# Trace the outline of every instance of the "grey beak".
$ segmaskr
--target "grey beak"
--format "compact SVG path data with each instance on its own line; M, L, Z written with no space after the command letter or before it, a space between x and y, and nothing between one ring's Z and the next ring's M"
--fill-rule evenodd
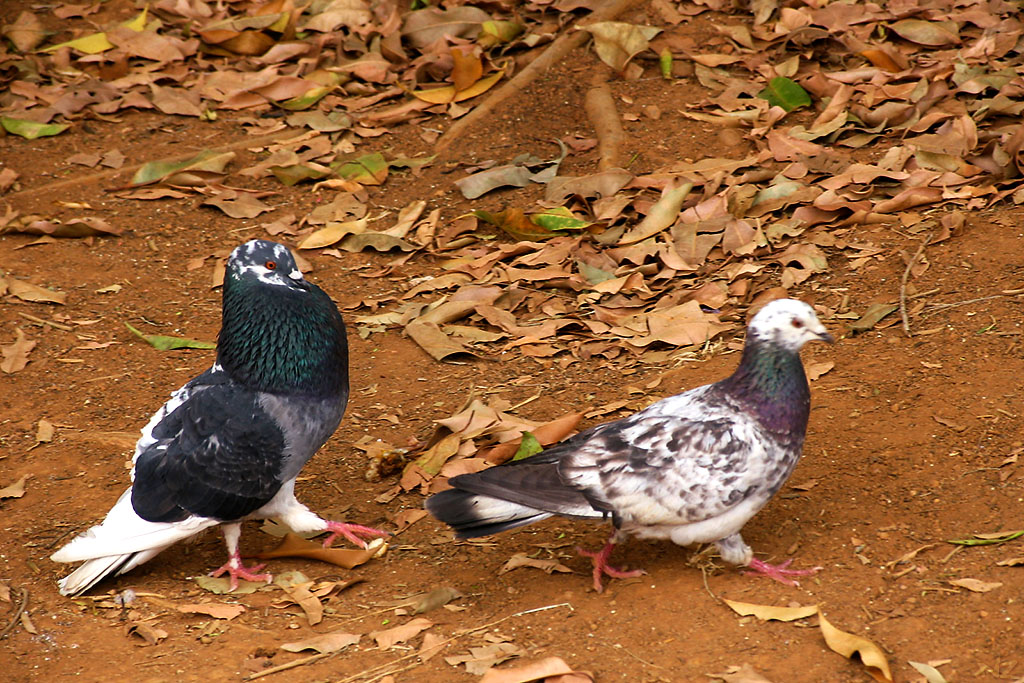
M818 338L821 340L831 344L835 342L835 338L829 332L825 331L826 332L817 333Z

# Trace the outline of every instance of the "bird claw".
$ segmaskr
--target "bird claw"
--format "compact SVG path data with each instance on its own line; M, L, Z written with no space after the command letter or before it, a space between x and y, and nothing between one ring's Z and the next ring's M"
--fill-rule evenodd
M748 566L752 571L745 571L744 574L749 575L762 575L784 584L792 586L799 586L799 582L788 577L795 576L804 576L811 575L823 569L822 567L816 567L808 569L787 569L793 560L791 559L777 565L770 564L756 558L752 558Z
M268 573L258 574L259 570L266 566L265 564L257 564L250 568L246 568L242 563L240 557L232 557L229 561L219 568L208 575L214 578L220 577L223 573L228 573L230 590L232 592L238 588L239 578L249 581L270 583L273 579L272 575Z
M602 575L606 575L611 578L634 578L646 575L648 573L642 569L630 570L624 570L608 564L607 560L614 546L613 542L608 544L599 551L590 551L576 546L577 553L583 556L591 558L593 563L593 572L594 588L597 593L603 593Z
M354 544L363 548L367 547L366 541L359 536L364 536L370 539L375 538L384 538L390 536L390 532L360 525L338 522L328 521L326 531L332 532L323 543L323 548L329 548L338 536L343 536Z

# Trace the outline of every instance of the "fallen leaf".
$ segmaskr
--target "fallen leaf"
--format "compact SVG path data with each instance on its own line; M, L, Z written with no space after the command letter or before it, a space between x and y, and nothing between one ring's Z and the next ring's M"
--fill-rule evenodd
M741 666L731 666L725 672L713 674L707 674L710 678L723 681L723 683L773 683L771 681L760 674L749 664L745 664Z
M372 632L368 635L374 639L381 650L386 650L397 644L402 643L414 637L423 631L433 626L433 622L425 618L420 617L412 620L402 625L385 630Z
M925 677L926 683L948 683L947 680L938 669L930 664L912 661L907 660L909 664L922 675Z
M819 613L819 627L826 642L830 649L850 659L854 654L858 654L864 666L868 668L868 673L877 680L893 681L886 655L875 643L863 637L841 631L832 625L823 614Z
M592 683L595 679L589 672L577 671L571 668L564 660L559 657L552 656L536 661L509 668L498 669L491 668L479 679L479 683L529 683L535 681L546 681L553 680L559 683Z
M29 475L23 475L20 479L0 490L0 500L8 498L19 498L25 495L25 484Z
M199 604L187 604L177 606L178 611L188 614L203 614L218 619L230 620L245 612L245 606L238 604L214 603L203 603Z
M358 643L362 635L349 633L339 630L326 633L317 635L301 641L291 642L280 645L281 649L290 652L300 652L304 650L312 650L324 654L338 651Z
M318 560L348 569L351 569L365 563L386 548L386 544L371 542L368 548L360 549L324 548L321 544L309 541L293 533L288 533L276 548L256 554L255 557L262 559L270 559L282 557L295 557Z
M235 595L250 594L267 585L265 582L255 582L242 579L238 580L237 588L231 589L231 582L229 577L220 577L216 578L206 575L194 576L194 580L199 587L212 593L220 595Z
M0 116L0 125L9 133L20 136L28 140L33 140L42 137L48 137L57 135L69 128L69 124L41 123L29 120L21 119L5 116Z
M125 322L125 326L134 334L145 341L158 350L171 350L188 348L199 349L213 349L217 347L215 343L179 337L146 334L133 327L129 323Z
M7 277L6 282L9 293L24 301L30 302L47 303L65 304L67 296L65 292L54 291L33 284L25 281Z
M808 363L806 370L807 377L809 381L814 381L830 371L835 367L835 363L831 361L827 361L825 362L818 362Z
M36 347L37 341L27 339L21 328L16 328L16 340L11 344L0 346L0 352L3 356L3 360L0 363L0 369L5 373L9 374L23 370L27 365L29 361L29 353Z
M970 546L1001 544L1018 538L1024 535L1024 530L1009 531L975 534L974 538L953 540L947 541L952 544Z
M440 587L416 597L407 603L412 609L412 614L419 614L431 611L445 605L452 600L464 596L461 592L456 589L449 587Z
M531 558L525 553L517 553L507 561L499 570L498 574L501 575L520 567L527 567L540 569L546 573L550 574L554 572L567 573L572 573L572 569L553 559L546 560L537 558Z
M795 607L788 607L761 605L722 599L726 604L737 613L744 616L752 615L763 621L771 620L784 621L793 621L806 618L818 613L818 605L810 605Z
M306 616L310 626L320 623L323 619L324 611L323 606L318 597L314 595L310 590L312 582L283 586L284 591L289 597L293 601L302 609Z
M986 582L972 578L963 578L948 581L949 584L964 588L970 591L980 593L986 593L1002 586L1003 584L999 582Z
M154 627L144 622L136 622L128 625L126 633L130 636L137 636L143 640L145 645L155 645L169 636L165 630Z

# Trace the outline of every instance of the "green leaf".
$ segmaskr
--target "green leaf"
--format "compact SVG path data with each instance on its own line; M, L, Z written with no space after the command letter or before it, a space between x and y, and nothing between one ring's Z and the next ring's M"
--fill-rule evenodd
M0 118L0 123L6 131L12 134L18 135L26 139L31 140L41 137L55 136L68 128L70 124L57 124L53 123L47 124L21 119L13 118L4 116Z
M194 175L222 175L226 166L236 155L232 152L215 152L211 150L205 150L195 156L181 162L170 162L166 161L150 162L141 167L134 175L130 183L133 186L144 185L164 181L170 181L180 174L190 172ZM194 184L191 177L186 174L179 179L181 184Z
M126 327L134 334L145 341L158 350L170 350L186 348L203 349L212 349L217 347L215 343L185 338L157 335L151 335L143 333L126 322L125 323Z
M783 77L777 77L770 80L768 87L758 93L758 97L766 100L773 106L779 106L788 112L811 104L811 97L801 86L791 79Z
M318 180L332 174L332 169L311 162L307 164L296 164L285 166L273 166L269 169L277 179L285 185L290 187L306 180Z
M970 546L992 545L1004 543L1018 538L1024 535L1024 529L1015 531L996 534L975 534L975 538L951 540L946 542L957 545Z
M530 219L534 224L551 231L564 230L581 230L586 228L591 225L591 222L576 218L568 208L564 207L557 207L543 212L531 215Z
M668 48L664 48L659 54L659 67L662 78L672 80L673 56Z
M364 185L381 185L387 177L389 165L381 153L371 153L353 161L332 167L341 178L358 182Z
M317 86L312 88L302 95L277 103L281 107L290 111L301 111L309 108L335 89L335 86Z
M521 442L517 450L512 459L514 461L525 459L543 451L543 448L536 437L531 432L525 431L522 436Z

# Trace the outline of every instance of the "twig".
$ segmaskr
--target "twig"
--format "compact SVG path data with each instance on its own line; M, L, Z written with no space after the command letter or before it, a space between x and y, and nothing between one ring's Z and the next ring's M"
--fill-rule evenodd
M598 170L603 171L621 166L621 150L625 138L617 108L603 70L595 78L592 86L585 95L584 108L597 136L599 153Z
M953 307L963 306L1003 297L1003 294L998 294L951 303L943 303L929 304L934 309L922 314L922 318L925 318Z
M14 628L19 621L26 609L29 596L29 592L27 588L22 588L21 603L8 624L2 632L0 632L0 640L5 639Z
M576 31L562 34L535 59L511 79L496 90L484 101L463 117L452 124L438 140L435 147L437 153L442 153L466 130L489 115L504 101L520 93L539 76L574 49L582 45L590 36L586 31ZM587 23L610 21L639 0L616 0L595 11L588 18Z
M905 334L908 338L913 336L910 327L906 306L907 295L906 290L907 285L912 269L916 264L934 235L934 231L928 233L928 235L922 242L918 249L908 263L902 276L899 293L899 309Z
M266 670L249 675L243 680L248 681L255 680L259 678L306 665L338 654L345 649L342 649L327 653L320 653L296 660L280 665L266 669Z
M523 611L512 614L482 625L457 631L450 637L435 644L435 648L446 645L468 634L490 628L513 618L560 607L568 607L571 611L575 611L570 603L565 602ZM387 663L375 666L338 681L335 683L352 683L361 678L369 676L379 679L379 674L389 668L419 656L419 652L414 652Z
M17 312L23 317L38 324L50 326L57 329L65 331L73 331L73 327L40 318L27 313L21 312Z

